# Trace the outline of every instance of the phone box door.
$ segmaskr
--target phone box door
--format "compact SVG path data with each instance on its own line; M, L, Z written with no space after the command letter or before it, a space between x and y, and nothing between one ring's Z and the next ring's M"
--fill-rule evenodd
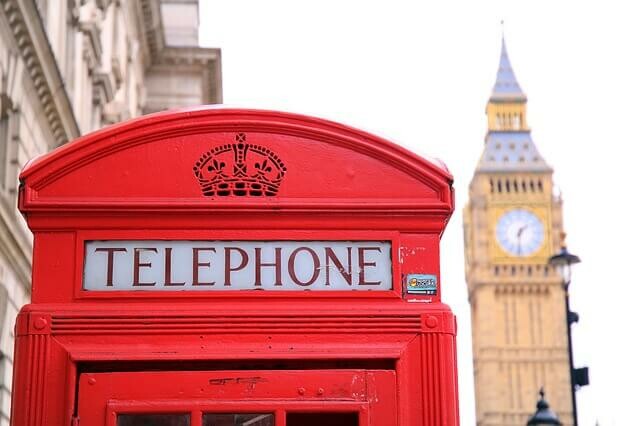
M240 371L208 371L85 373L80 375L78 422L80 426L255 426L310 426L330 424L334 426L397 426L395 371L385 370L244 370Z

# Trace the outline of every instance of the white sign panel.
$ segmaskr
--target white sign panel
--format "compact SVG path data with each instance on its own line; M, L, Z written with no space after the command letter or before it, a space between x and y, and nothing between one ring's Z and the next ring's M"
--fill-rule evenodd
M320 291L350 290L365 291L383 291L392 289L391 243L374 241L121 241L87 241L85 245L85 256L83 288L88 291L208 291L253 290L299 291L303 290Z

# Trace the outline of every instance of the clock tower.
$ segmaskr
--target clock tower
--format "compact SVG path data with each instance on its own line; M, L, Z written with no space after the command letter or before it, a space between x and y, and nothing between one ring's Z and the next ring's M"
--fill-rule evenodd
M484 149L469 187L469 200L464 210L465 266L472 317L475 388L477 425L521 426L526 424L538 392L543 386L549 402L564 425L571 425L572 414L564 294L561 275L547 264L548 257L560 250L562 230L562 201L553 191L552 169L545 161L533 141L526 117L527 99L515 77L503 39L497 78L486 109L488 125Z

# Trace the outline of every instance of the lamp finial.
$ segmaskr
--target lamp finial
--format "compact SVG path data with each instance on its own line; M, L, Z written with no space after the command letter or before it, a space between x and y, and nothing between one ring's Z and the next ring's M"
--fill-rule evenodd
M562 248L566 249L567 248L566 241L567 233L563 231L560 233L560 237L561 247Z

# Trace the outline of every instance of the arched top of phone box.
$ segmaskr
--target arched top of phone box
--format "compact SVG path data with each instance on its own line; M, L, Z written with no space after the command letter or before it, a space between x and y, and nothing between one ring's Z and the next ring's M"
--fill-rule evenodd
M21 182L19 207L26 216L79 212L205 212L212 215L222 211L243 213L247 211L382 212L398 211L435 214L446 222L453 208L452 177L443 165L422 158L397 145L365 132L325 120L281 112L223 108L207 106L150 115L105 128L80 138L30 162L20 175Z

